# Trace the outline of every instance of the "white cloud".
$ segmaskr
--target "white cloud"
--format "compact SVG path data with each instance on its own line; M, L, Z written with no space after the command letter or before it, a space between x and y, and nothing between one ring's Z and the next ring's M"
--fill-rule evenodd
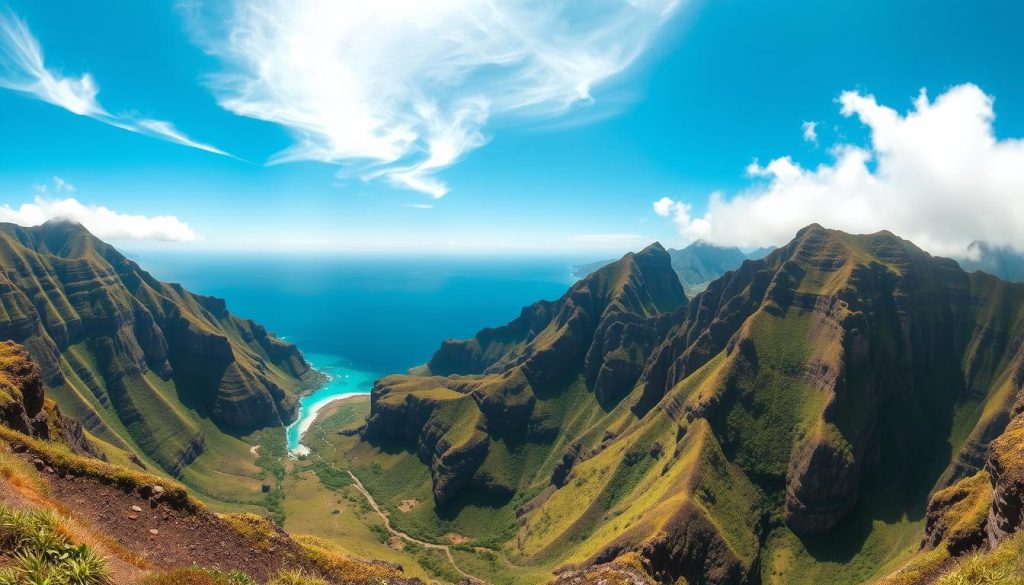
M488 141L484 126L496 118L526 120L563 114L577 104L593 102L593 88L624 70L646 50L659 26L671 16L680 0L591 0L587 2L519 0L378 0L370 2L238 0L225 12L193 3L184 6L196 41L225 64L225 71L209 81L222 107L234 113L282 125L294 133L295 144L271 158L271 162L314 160L344 165L340 176L380 179L441 198L449 189L436 175Z
M705 219L693 217L691 204L673 200L668 197L664 197L652 204L657 215L664 217L671 218L679 230L681 235L689 242L700 240L707 240L710 232L710 225Z
M845 91L839 98L842 116L855 117L870 130L870 145L863 147L837 143L831 150L834 161L812 169L801 166L789 157L779 157L763 167L755 161L748 169L749 175L765 180L730 198L716 192L710 196L705 214L696 218L688 204L664 199L654 204L657 213L671 217L686 240L701 238L717 244L751 247L784 244L802 227L813 222L855 233L869 233L886 229L911 240L932 253L961 257L967 255L970 242L979 240L1024 251L1024 140L995 138L993 99L972 83L953 87L931 102L923 90L905 115L878 103L874 96Z
M131 115L109 113L97 100L99 89L91 73L85 73L78 77L61 75L46 67L40 44L23 21L9 11L0 11L0 87L26 94L40 100L60 107L80 116L85 116L122 129L210 152L225 155L223 151L213 146L190 139L166 121L142 118Z
M0 207L0 221L26 226L35 226L53 219L61 219L80 223L101 240L155 240L189 242L201 240L201 236L175 216L155 216L151 217L119 213L103 206L85 205L73 198L57 199L49 199L37 196L32 203L26 203L14 208L5 204Z
M802 130L803 139L808 142L816 144L818 143L817 127L817 123L813 121L804 121L801 126Z

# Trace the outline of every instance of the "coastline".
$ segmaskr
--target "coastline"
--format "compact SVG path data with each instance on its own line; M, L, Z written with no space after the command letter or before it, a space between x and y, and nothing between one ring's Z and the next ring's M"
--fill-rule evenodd
M319 417L322 411L334 403L358 398L369 397L369 392L356 392L339 393L339 394L321 399L305 408L301 409L299 418L285 429L290 438L296 426L297 445L293 447L289 444L288 451L290 455L297 456L308 454L309 449L301 443L306 433Z
M348 398L369 395L374 382L381 377L377 373L353 368L348 362L339 356L323 354L307 354L305 357L311 368L322 381L317 387L299 397L299 403L295 420L286 426L286 447L290 456L297 457L308 453L308 449L302 443L303 436L318 417L321 410L331 403Z
M351 394L353 395L344 396L334 399L320 407L313 418L310 426L317 423L321 418L325 418L333 414L336 409L341 407L348 403L359 402L365 400L369 400L370 394ZM303 438L305 433L300 438L300 440Z

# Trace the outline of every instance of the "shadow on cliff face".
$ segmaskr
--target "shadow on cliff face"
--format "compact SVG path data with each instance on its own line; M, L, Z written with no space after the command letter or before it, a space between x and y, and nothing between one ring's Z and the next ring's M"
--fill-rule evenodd
M948 463L948 448L945 437L949 434L950 423L932 414L916 411L902 401L893 401L880 412L880 435L867 454L870 466L860 485L857 503L850 515L827 534L801 537L801 541L808 553L818 561L844 563L848 562L864 549L877 521L890 524L902 521L917 522L924 518L929 494Z
M415 455L425 465L430 465L430 459L417 452L408 441L406 441L401 438L386 436L374 436L371 438L364 438L363 440L373 447L378 449L383 453L393 455L404 453Z
M496 510L507 505L514 495L512 492L495 492L474 486L470 486L462 490L450 501L435 509L436 514L440 520L453 521L459 516L466 507L490 508Z

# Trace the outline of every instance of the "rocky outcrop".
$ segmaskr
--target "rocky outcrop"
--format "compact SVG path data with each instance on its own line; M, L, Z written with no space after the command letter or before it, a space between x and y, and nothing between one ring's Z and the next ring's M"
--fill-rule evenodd
M87 440L80 424L72 418L63 415L55 403L46 399L39 368L32 360L27 350L22 346L11 341L1 341L0 346L0 424L35 438L62 442L78 454L98 457L99 453Z
M1024 529L1024 414L1017 414L1005 432L991 444L986 469L991 481L992 493L992 505L988 516L986 529L989 545L994 547L1012 534Z
M640 557L634 553L631 553L620 557L612 561L592 566L576 568L571 567L563 568L557 572L555 578L548 582L548 585L590 585L594 584L611 585L654 585L655 581L650 577Z
M784 518L790 529L799 534L821 534L829 531L852 511L857 499L858 477L857 464L849 445L833 433L831 437L812 440L804 444L790 459L785 495Z
M22 346L10 341L0 342L0 422L8 427L28 435L49 438L46 415L43 411L44 401L44 391L38 368L31 360L27 351Z
M958 556L976 550L986 544L986 525L992 503L992 491L987 472L980 472L975 475L937 492L930 498L927 509L925 535L921 544L922 548L929 550L944 544L951 555Z
M671 518L666 519L665 527L655 538L647 540L638 546L630 544L631 535L626 534L590 560L586 564L596 567L609 563L621 555L633 552L638 556L645 571L658 583L676 583L681 577L687 583L704 583L710 585L742 585L750 582L750 576L756 573L756 567L748 567L737 557L712 521L708 519L704 512L692 503L686 503L683 507L674 512Z
M692 509L683 509L670 524L670 528L659 538L645 545L639 554L649 562L650 574L659 582L672 582L682 576L687 582L704 583L711 585L737 585L749 582L748 569L735 555L723 539L717 527L704 516Z

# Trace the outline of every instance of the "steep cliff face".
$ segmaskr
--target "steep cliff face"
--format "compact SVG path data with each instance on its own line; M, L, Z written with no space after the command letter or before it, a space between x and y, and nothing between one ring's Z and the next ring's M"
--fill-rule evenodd
M746 259L760 259L768 255L774 248L762 248L745 255L739 248L718 246L701 241L697 241L681 249L668 249L667 251L671 259L671 265L682 285L686 295L691 298L706 289L709 284L726 273L737 269ZM583 278L603 267L612 264L613 259L573 266L573 275L578 278Z
M38 368L34 364L23 347L13 342L0 342L0 421L5 425L22 433L39 437L46 429L45 413L43 413L44 397L43 387Z
M53 401L46 398L39 369L24 347L11 341L1 341L0 346L0 424L34 438L61 442L80 454L95 457L101 456L85 437L80 424L72 418L63 415Z
M206 415L222 427L248 429L288 422L295 416L296 392L311 371L295 347L277 340L256 323L231 315L222 300L190 293L178 285L159 282L133 262L77 224L52 221L31 229L0 223L0 336L23 344L40 368L43 381L64 409L83 422L88 430L116 447L144 453L174 474L202 452L205 437L196 417Z
M554 303L540 302L524 309L520 318L503 327L483 330L471 340L447 340L427 365L429 376L392 376L376 383L372 395L372 412L364 435L372 441L398 437L416 444L418 455L432 466L435 504L444 506L466 488L478 488L494 494L510 495L516 491L515 484L480 469L487 459L492 435L519 435L532 442L549 443L557 436L559 423L547 408L538 407L538 398L561 394L579 376L605 408L612 408L630 390L642 372L642 366L668 314L686 305L686 299L663 248L656 244L639 253L631 254L574 285L563 297Z
M989 574L1003 574L1019 578L1024 567L1020 565L1021 540L1024 536L1024 413L1024 395L1019 395L1009 415L1013 417L1000 435L987 446L984 468L934 493L928 503L925 531L918 553L909 559L901 568L881 581L885 584L930 583L958 569L957 559L970 555L975 555L975 562L994 565ZM961 577L951 577L952 582L967 582Z
M1003 434L991 444L985 470L991 482L991 506L986 522L985 530L989 546L993 548L1005 540L1011 535L1024 530L1024 400L1020 400L1015 409L1015 416Z
M702 583L746 583L765 577L796 579L792 554L814 557L815 543L843 533L844 542L878 517L917 517L934 491L929 538L939 542L953 534L957 553L977 545L980 524L994 542L1019 527L1021 510L1011 424L1024 377L1024 288L981 273L967 274L952 260L934 257L892 234L851 235L812 225L800 231L792 242L761 259L745 261L687 303L668 277L672 270L659 246L625 258L579 282L559 302L535 304L506 327L485 330L470 340L446 342L428 365L429 375L387 378L378 383L365 438L417 445L420 459L432 468L436 505L452 504L460 492L498 487L519 503L515 549L523 560L557 557L572 565L605 563L631 551L639 554L648 573L667 583L680 576ZM539 446L532 466L510 466L509 434L519 432ZM993 503L965 523L943 523L944 509L976 509L986 497ZM876 568L900 555L900 547L872 552ZM972 488L992 482L988 497L960 483L973 478Z

